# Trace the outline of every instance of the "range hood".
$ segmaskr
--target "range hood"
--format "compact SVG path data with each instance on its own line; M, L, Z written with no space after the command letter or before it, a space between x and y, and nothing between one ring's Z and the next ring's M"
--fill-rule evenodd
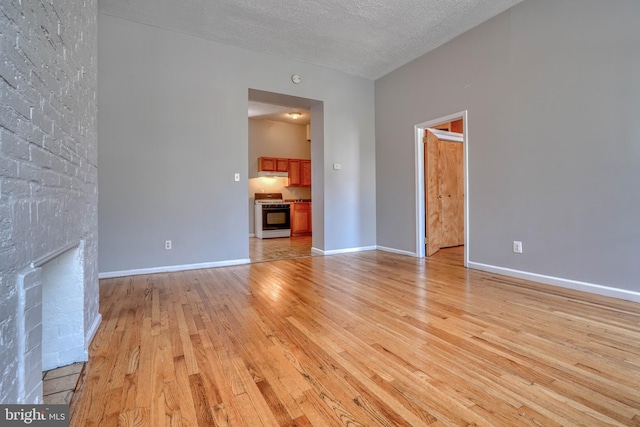
M265 171L260 171L262 172L258 172L258 177L281 177L288 178L288 172Z

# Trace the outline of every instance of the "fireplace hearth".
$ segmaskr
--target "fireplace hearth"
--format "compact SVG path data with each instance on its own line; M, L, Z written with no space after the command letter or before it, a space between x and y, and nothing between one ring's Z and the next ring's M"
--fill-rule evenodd
M42 402L42 372L70 364L87 360L84 320L84 281L83 242L79 241L64 246L53 252L32 262L28 271L21 275L22 284L19 297L22 315L18 319L21 354L18 361L20 377L20 388L27 401Z

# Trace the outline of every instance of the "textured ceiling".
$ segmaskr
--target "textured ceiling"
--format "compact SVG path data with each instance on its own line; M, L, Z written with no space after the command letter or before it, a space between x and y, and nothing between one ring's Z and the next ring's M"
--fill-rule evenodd
M99 12L106 14L227 44L373 79L380 77L446 42L523 0L262 0L98 0Z
M285 122L294 124L305 125L310 123L310 111L302 108L295 108L279 105L263 103L249 100L248 107L248 117L258 119L277 121ZM292 118L290 113L298 113L301 115L296 119Z

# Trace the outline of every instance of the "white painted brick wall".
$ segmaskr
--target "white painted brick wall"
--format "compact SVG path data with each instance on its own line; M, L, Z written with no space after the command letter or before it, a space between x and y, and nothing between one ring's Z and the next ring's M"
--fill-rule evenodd
M85 360L84 338L82 258L78 252L82 249L80 245L62 254L42 266L42 338L41 342L42 370L48 370Z
M41 359L36 348L41 345L42 323L38 321L41 311L42 292L38 269L30 269L30 263L74 241L81 241L84 280L82 324L86 346L99 321L97 267L97 39L97 0L1 0L0 5L0 403L29 403L41 400ZM18 284L22 278L36 281L22 292ZM19 364L20 353L27 351L23 366ZM22 309L25 317L18 319Z

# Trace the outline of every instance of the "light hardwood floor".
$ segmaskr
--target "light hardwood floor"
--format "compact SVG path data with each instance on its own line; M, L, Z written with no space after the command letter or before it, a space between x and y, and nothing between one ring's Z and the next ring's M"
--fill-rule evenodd
M505 426L640 425L640 304L591 295L462 268L462 249L451 249L426 260L375 251L320 257L313 257L177 273L101 280L101 310L103 321L91 347L89 359L71 404L71 426L207 426L211 425L264 426Z
M249 253L251 262L261 262L296 258L308 256L312 256L311 250L312 244L312 236L297 236L293 237L285 238L261 239L254 237L249 238Z

